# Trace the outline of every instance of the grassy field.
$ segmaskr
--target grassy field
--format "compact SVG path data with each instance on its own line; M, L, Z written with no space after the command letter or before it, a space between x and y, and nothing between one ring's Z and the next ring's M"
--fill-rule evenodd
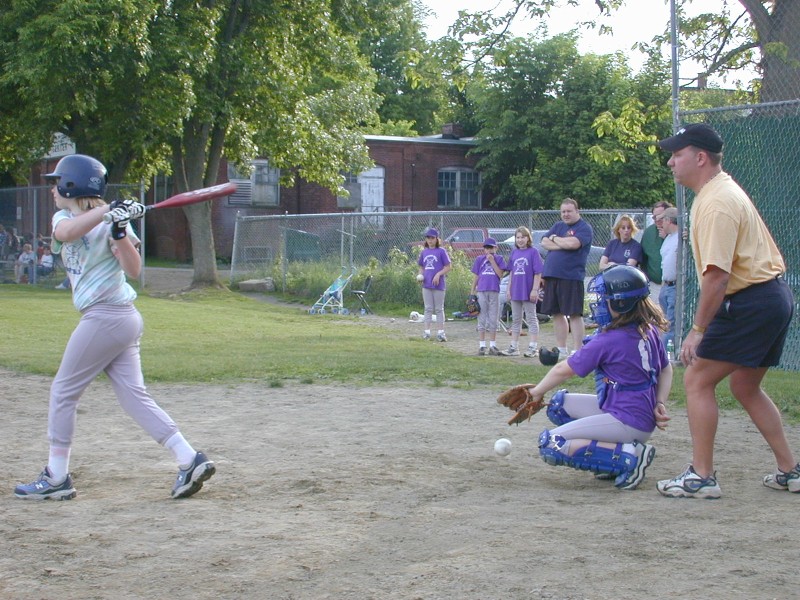
M430 385L466 389L478 386L496 386L498 390L520 380L520 366L512 362L488 361L460 353L441 345L431 345L393 330L370 326L353 316L329 316L324 319L310 319L298 310L252 300L233 292L216 290L191 293L168 299L141 295L136 303L145 320L145 335L142 341L142 361L147 382L236 382L244 380L264 380L277 387L289 381L304 383L340 382L356 386L365 385L419 382L421 387ZM18 371L51 376L56 372L64 346L79 317L68 296L62 292L28 286L0 285L0 326L4 335L0 348L0 366ZM800 406L796 394L800 377L797 373L770 370L764 386L790 422L800 422ZM684 403L681 367L677 369L671 398L679 405ZM738 407L723 383L718 391L722 407ZM531 366L525 378L534 381L543 376L545 367ZM591 381L577 380L568 386L575 391L591 391Z

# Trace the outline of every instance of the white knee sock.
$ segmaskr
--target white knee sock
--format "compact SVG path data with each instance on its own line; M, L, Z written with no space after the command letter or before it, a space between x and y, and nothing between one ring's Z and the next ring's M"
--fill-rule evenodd
M182 468L186 468L193 462L196 455L196 452L190 444L185 439L180 432L176 432L165 442L164 446L172 452L178 464Z
M69 466L71 449L69 448L51 446L49 454L48 467L53 480L57 483L61 482L65 479L69 472Z

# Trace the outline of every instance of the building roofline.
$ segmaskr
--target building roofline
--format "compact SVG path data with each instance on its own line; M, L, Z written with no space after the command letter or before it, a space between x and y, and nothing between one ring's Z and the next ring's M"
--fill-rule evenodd
M439 135L411 137L375 135L364 135L365 140L383 141L390 142L418 143L456 145L469 146L477 146L477 141L473 138L445 138Z

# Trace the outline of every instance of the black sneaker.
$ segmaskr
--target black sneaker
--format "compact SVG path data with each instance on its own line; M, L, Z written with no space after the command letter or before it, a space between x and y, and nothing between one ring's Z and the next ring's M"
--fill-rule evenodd
M53 499L54 500L69 500L75 498L77 494L70 475L68 474L62 482L56 484L53 479L49 467L45 467L38 479L28 484L22 484L15 487L15 496L22 499L41 500Z
M209 479L215 473L216 469L214 463L208 459L203 452L197 452L193 462L189 468L185 469L179 469L176 481L171 493L172 498L176 499L189 497L195 494L203 487L203 483Z

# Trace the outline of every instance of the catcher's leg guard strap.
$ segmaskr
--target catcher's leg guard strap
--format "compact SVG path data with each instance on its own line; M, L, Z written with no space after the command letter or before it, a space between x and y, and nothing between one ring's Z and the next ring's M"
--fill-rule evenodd
M587 445L576 450L570 456L562 451L566 441L562 436L550 434L549 430L544 430L539 436L539 449L541 458L547 463L556 466L564 465L581 470L586 470L596 473L605 473L616 477L631 470L637 465L637 455L623 451L623 444L619 443L613 449L598 446L598 441L592 441Z
M547 415L551 422L558 426L560 426L575 420L574 418L567 413L563 406L565 397L568 392L566 389L561 389L554 394L551 398L547 410Z

